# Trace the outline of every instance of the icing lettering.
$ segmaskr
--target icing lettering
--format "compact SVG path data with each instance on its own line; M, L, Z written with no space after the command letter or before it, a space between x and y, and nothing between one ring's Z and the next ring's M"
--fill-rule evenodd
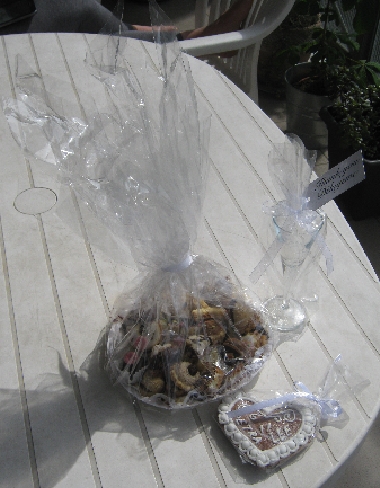
M288 408L282 409L274 415L267 415L264 411L260 410L251 414L246 417L236 417L236 424L241 427L242 432L249 436L251 440L257 443L261 442L263 438L267 437L271 439L274 444L278 444L284 442L291 436L292 432L288 424L294 422L296 418L295 410ZM265 417L265 419L274 419L275 425L272 424L272 422L262 423L256 427L249 424L249 420L254 422L259 420L260 417ZM259 433L257 430L258 427Z
M277 444L281 442L280 437L275 435L273 432L270 436L271 439L273 444Z
M238 417L236 420L236 423L239 425L248 425L248 423L247 419L243 419L245 418Z
M244 407L248 406L252 404L246 400L241 400L241 402L237 407L237 409L246 408Z
M293 422L295 419L295 414L294 410L290 409L288 409L284 414L284 420L288 422Z

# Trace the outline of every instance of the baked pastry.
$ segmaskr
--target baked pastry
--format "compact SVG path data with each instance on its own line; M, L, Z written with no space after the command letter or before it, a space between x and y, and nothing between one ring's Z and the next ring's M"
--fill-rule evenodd
M188 406L207 399L218 398L246 383L258 372L271 350L271 343L261 315L257 310L248 306L245 302L234 300L224 300L225 307L205 300L197 300L189 295L179 313L167 306L166 311L146 308L129 312L125 318L119 317L111 325L108 335L108 368L116 381L123 384L131 393L144 400L169 406ZM234 323L234 313L236 308L244 308L244 327L241 316L239 320L241 334Z
M222 427L224 432L244 461L254 464L261 468L274 468L296 455L309 446L316 434L318 426L318 416L315 409L308 405L294 401L252 411L244 413L244 407L253 405L257 402L251 398L238 395L233 398L225 398L219 407L219 423ZM232 417L227 414L237 410L241 410L241 415Z

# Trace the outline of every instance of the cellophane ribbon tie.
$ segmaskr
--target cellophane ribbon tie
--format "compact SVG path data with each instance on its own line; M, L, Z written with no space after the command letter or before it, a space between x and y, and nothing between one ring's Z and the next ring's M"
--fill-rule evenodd
M344 413L344 411L337 400L330 398L322 398L314 394L301 382L296 382L294 385L296 391L281 396L266 400L234 410L229 411L227 414L230 418L240 417L238 416L246 415L268 408L287 404L300 399L317 403L321 410L321 418L325 420L332 419L336 419Z

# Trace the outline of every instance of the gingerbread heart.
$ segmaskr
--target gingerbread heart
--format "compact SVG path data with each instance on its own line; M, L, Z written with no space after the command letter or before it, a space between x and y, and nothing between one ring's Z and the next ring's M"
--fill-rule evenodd
M253 406L257 401L252 398L245 397L225 398L219 408L219 422L223 428L224 432L240 455L243 460L262 468L274 468L309 446L316 434L318 426L318 413L312 405L306 405L296 401L256 410L248 409L244 412L244 407ZM241 410L241 415L231 417L228 413L237 410Z

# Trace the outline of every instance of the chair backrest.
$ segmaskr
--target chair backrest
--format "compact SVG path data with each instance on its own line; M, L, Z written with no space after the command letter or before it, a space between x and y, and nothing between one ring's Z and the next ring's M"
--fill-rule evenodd
M225 74L249 95L253 100L258 101L257 70L259 51L262 40L281 24L292 8L295 0L253 0L252 6L249 15L241 29L236 32L187 40L180 43L183 50L196 56L208 56L208 61ZM220 16L236 0L211 0L209 9L207 0L197 0L195 14L196 26L210 24ZM220 53L238 50L237 54L230 59L214 55ZM209 17L207 22L208 9Z

